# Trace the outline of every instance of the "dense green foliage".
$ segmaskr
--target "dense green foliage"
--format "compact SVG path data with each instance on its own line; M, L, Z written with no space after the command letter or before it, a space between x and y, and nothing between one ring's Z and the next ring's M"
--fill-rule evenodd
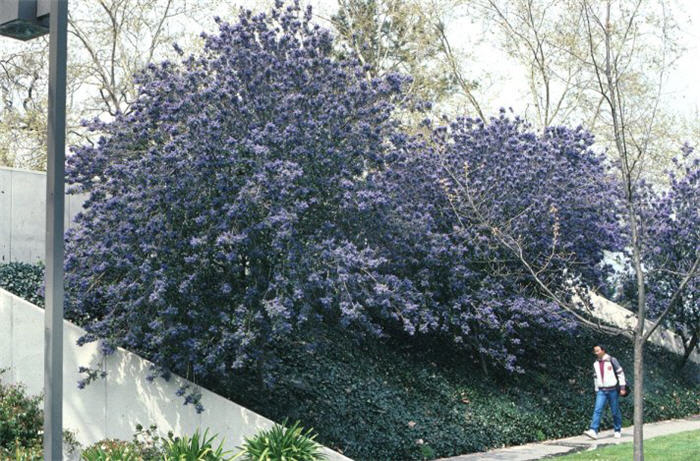
M28 396L23 385L10 385L2 382L3 374L6 370L0 369L0 460L12 459L18 461L38 461L43 459L42 435L43 431L43 421L42 398L38 396ZM79 445L73 432L63 431L63 437L64 453L71 455Z
M662 436L644 441L644 456L649 461L664 461L668 460L681 461L694 461L698 459L698 447L700 443L700 430L694 430L666 436ZM623 444L607 446L594 450L559 457L555 459L562 461L625 461L632 459L633 453L632 442Z
M444 345L435 343L409 347L399 341L368 340L361 343L349 339L340 332L328 332L321 346L311 356L304 352L303 340L282 347L283 363L277 371L278 383L271 389L261 387L254 373L243 374L234 382L208 386L272 419L297 418L307 427L318 428L319 442L342 452L353 459L421 459L426 453L432 457L441 457L578 434L589 425L594 402L591 345L602 341L632 375L632 344L622 338L608 338L583 330L574 336L559 335L546 338L550 348L528 351L525 375L506 374L495 367L485 377L480 366ZM700 412L700 399L697 386L678 376L668 364L669 355L650 345L646 360L646 421L680 417ZM630 425L632 416L632 399L622 399L623 424ZM608 413L603 422L603 429L613 426Z
M0 459L14 458L19 455L21 459L39 459L42 445L42 438L41 433L43 422L40 397L29 397L23 387L15 385L7 385L0 383Z
M44 306L43 293L40 292L43 286L44 274L44 267L43 263L32 264L19 262L12 262L5 264L0 264L0 288L3 288L32 303L39 306Z

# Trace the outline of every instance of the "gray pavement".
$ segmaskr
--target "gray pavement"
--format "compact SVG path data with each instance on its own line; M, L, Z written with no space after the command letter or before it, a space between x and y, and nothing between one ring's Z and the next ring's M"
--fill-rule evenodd
M592 440L586 436L580 435L556 440L552 440L512 447L492 450L487 452L470 454L447 458L443 458L438 461L517 461L536 460L569 452L594 449L604 445L632 442L633 438L633 426L622 428L622 438L614 439L612 430L599 432L597 440ZM644 440L656 437L681 432L700 429L700 414L686 419L671 420L654 423L648 423L644 425Z

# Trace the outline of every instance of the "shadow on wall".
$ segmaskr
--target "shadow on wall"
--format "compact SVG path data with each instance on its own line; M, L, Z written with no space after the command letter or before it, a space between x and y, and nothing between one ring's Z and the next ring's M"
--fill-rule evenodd
M192 405L185 406L181 397L175 395L180 386L195 384L175 375L168 382L160 379L150 382L145 379L150 373L151 362L120 348L108 358L101 358L96 342L77 347L76 340L84 334L84 330L64 320L64 426L75 433L78 441L85 446L105 438L131 439L138 423L146 427L155 423L163 436L170 430L177 434L190 434L199 429L218 434L224 441L224 448L232 450L243 443L245 438L274 425L272 421L218 395L200 387L204 412L198 415ZM0 288L0 368L11 369L4 376L12 382L25 384L29 393L35 395L43 393L43 310ZM109 373L105 379L98 378L83 389L79 389L77 383L86 376L77 371L80 366ZM346 460L350 459L329 449L324 449L330 460Z

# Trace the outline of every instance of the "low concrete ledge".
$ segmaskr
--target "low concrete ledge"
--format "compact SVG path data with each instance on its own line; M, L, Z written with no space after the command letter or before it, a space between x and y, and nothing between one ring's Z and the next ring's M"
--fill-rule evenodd
M150 382L146 380L151 363L133 353L120 349L106 359L99 354L96 342L77 347L76 340L84 334L84 330L64 320L64 373L63 382L64 394L63 411L65 428L75 432L79 442L85 446L105 438L131 440L137 423L144 425L156 424L161 433L190 434L199 428L223 436L225 449L234 450L243 443L245 437L251 437L260 430L272 427L274 422L227 399L175 375L168 382L161 379ZM44 310L4 290L0 289L0 369L9 369L1 376L5 381L24 384L31 395L43 394L44 324ZM198 415L192 405L183 405L182 399L175 395L176 389L187 383L201 391L204 412ZM107 371L107 378L100 379L79 390L76 383L84 377L77 372L80 366ZM324 446L323 451L331 461L347 461L351 459Z

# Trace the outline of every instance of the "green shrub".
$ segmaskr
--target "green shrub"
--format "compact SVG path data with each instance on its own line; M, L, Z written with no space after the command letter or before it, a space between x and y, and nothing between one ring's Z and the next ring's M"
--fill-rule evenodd
M222 440L216 449L213 445L216 435L208 437L208 429L201 435L198 430L191 436L174 437L170 436L165 442L163 459L166 461L213 461L228 460L232 459L230 452L222 450L223 442Z
M132 442L113 439L105 439L94 444L82 451L81 459L85 461L139 461L144 459L140 454L139 448Z
M147 428L144 428L141 424L137 424L135 430L136 428L132 441L133 446L138 449L140 457L144 460L162 460L163 450L166 439L158 435L156 425L151 425ZM168 432L168 437L172 437L172 433Z
M247 460L256 461L312 461L325 459L325 455L321 453L319 444L314 441L316 434L312 435L312 429L308 429L305 433L298 420L289 428L283 427L287 424L286 420L280 425L276 425L269 429L260 432L251 438L247 438L243 446L241 455Z
M35 446L29 447L16 446L14 450L10 451L6 451L0 450L0 454L3 460L22 461L43 461L43 448L40 444Z
M25 388L21 385L8 385L0 383L0 459L5 460L9 459L17 461L31 461L43 459L42 435L43 431L43 421L42 398L27 396ZM64 451L68 454L75 452L79 446L74 433L64 430L63 437ZM5 370L0 369L0 379Z
M18 262L12 262L5 264L0 264L0 287L36 305L44 307L44 300L41 292L44 282L44 263L31 264Z
M41 397L29 397L22 385L5 385L0 383L0 454L2 459L9 458L14 459L16 452L21 452L25 457L20 459L31 459L30 454L34 452L37 447L41 451L42 441L43 415L41 408Z

